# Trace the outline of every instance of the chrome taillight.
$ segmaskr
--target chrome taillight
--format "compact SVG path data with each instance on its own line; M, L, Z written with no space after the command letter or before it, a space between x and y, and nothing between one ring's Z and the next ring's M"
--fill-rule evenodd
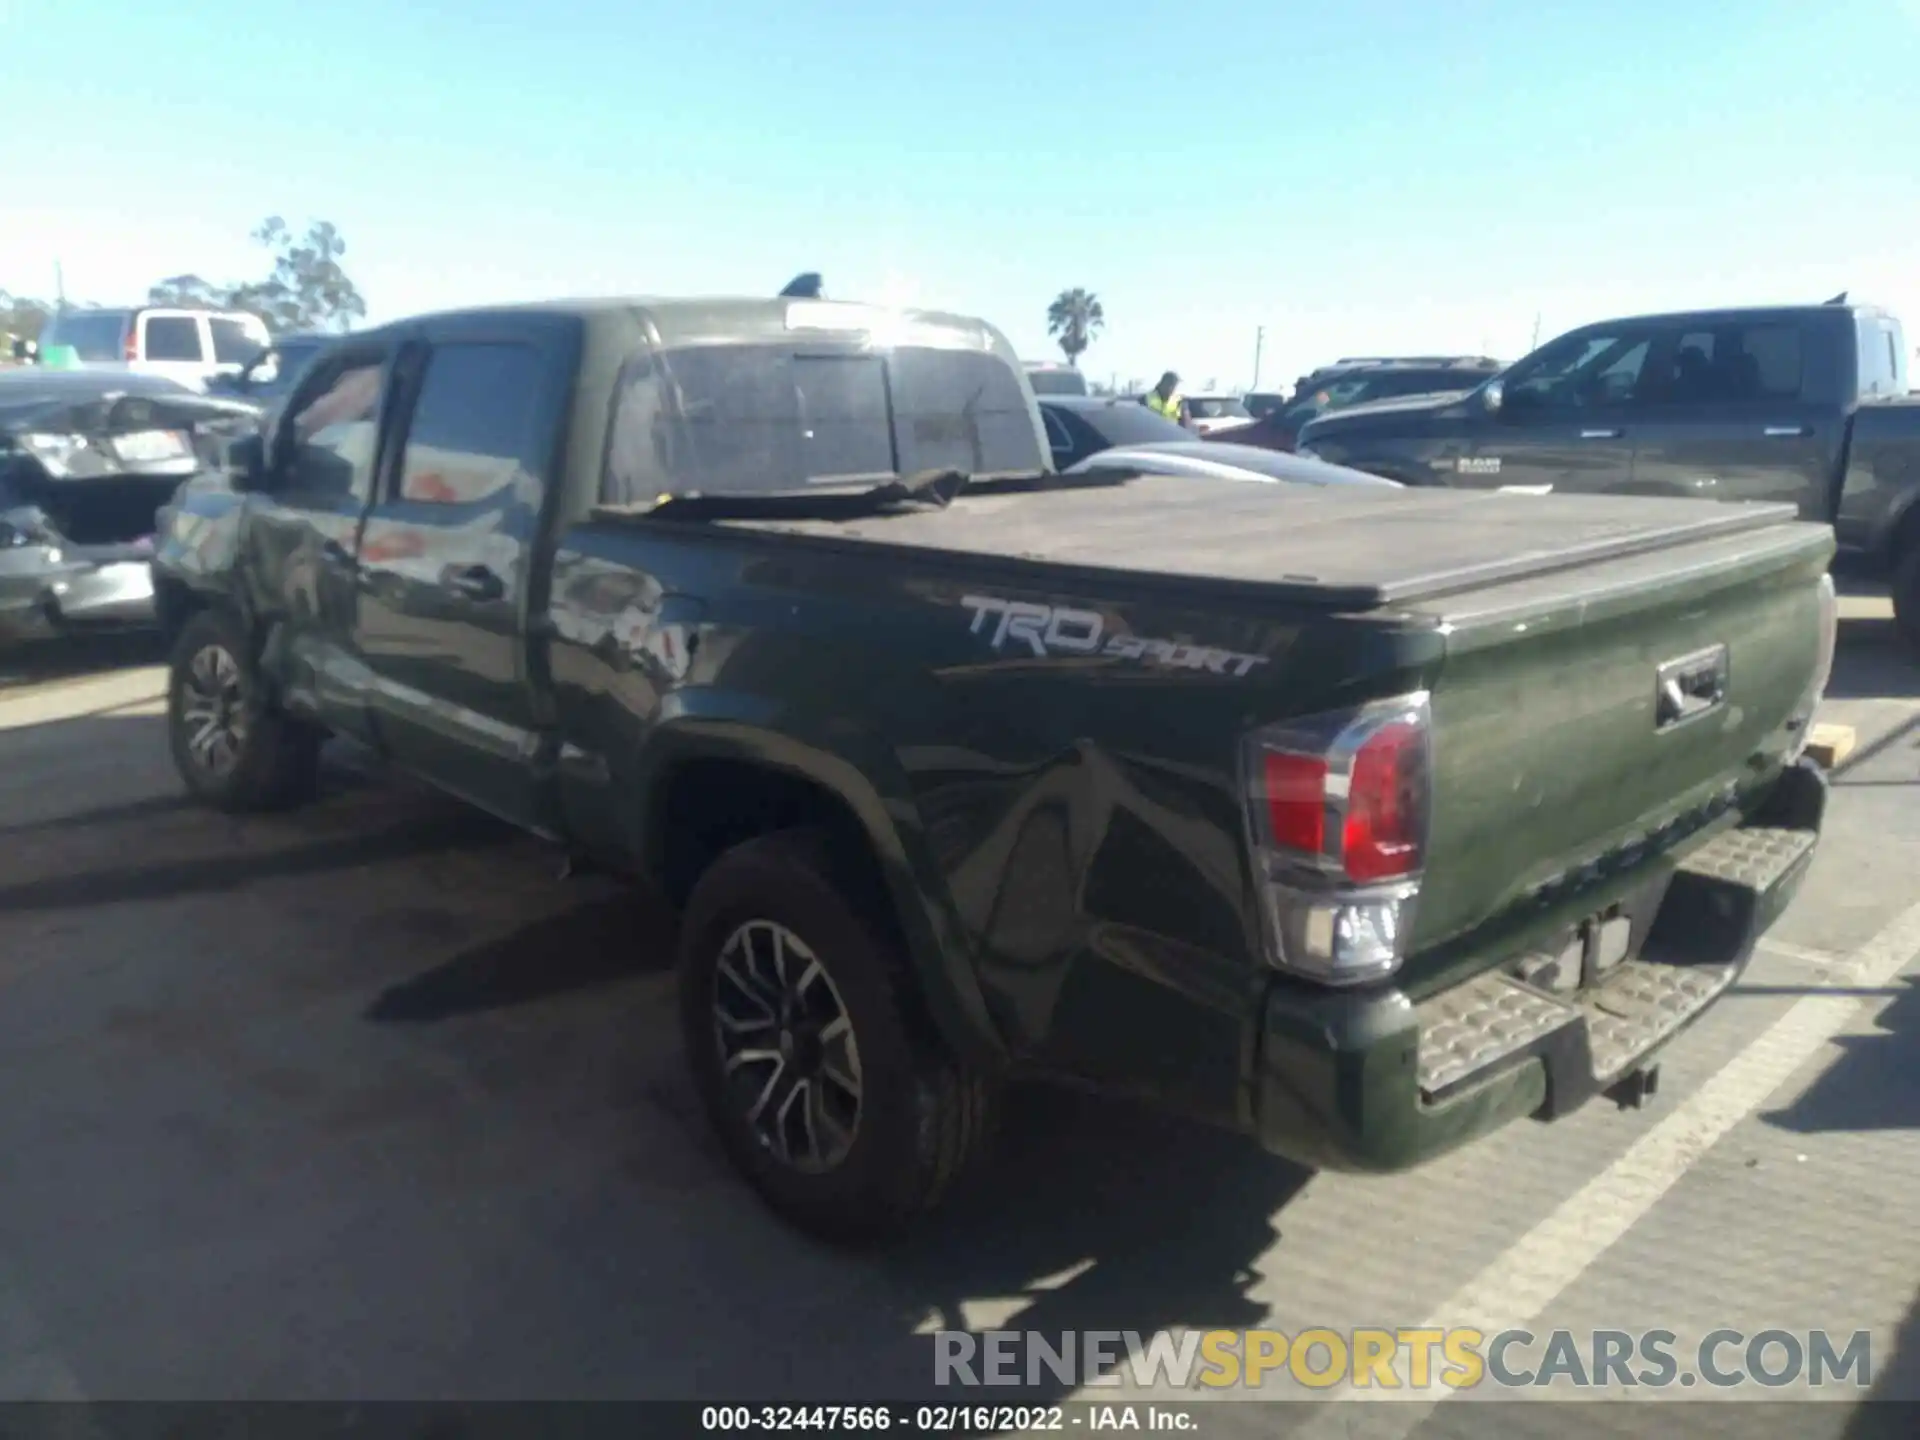
M1403 962L1411 914L1423 875L1432 799L1430 701L1422 692L1350 711L1314 716L1261 729L1247 738L1244 776L1251 849L1265 924L1268 959L1277 967L1329 985L1365 983L1391 975Z

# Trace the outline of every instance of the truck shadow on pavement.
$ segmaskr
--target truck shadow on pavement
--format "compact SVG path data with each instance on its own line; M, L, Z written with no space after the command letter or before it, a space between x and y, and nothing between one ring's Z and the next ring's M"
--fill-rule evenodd
M157 631L132 630L29 641L0 642L0 696L27 687L85 678L118 669L164 663L166 647Z
M461 952L450 960L382 991L364 1013L367 1019L382 1023L425 1024L496 1010L627 981L646 969L664 969L671 965L673 918L664 900L638 885L616 889ZM650 943L635 944L635 936L654 936Z
M1876 1348L1871 1388L1864 1403L1852 1407L1852 1415L1837 1440L1909 1440L1916 1433L1915 1410L1920 1407L1920 1293L1916 1296L1894 1338L1890 1355Z
M1901 639L1891 619L1841 619L1833 672L1826 691L1827 699L1920 698L1920 659Z
M98 855L156 854L169 857L118 864L57 867L54 873L0 885L0 915L55 911L222 893L267 880L307 878L340 869L402 860L439 852L467 852L507 846L521 840L519 832L471 809L446 803L397 807L375 778L356 765L329 763L323 772L321 802L293 816L221 817L196 805L161 767L168 789L128 800L17 820L0 815L0 839L44 860L68 845L84 849L88 862ZM152 755L165 767L165 723L159 716L108 714L51 722L74 752Z
M1125 1369L1125 1331L1144 1337L1172 1327L1237 1328L1261 1324L1257 1262L1280 1239L1274 1218L1312 1176L1239 1138L1121 1102L1031 1083L1009 1091L993 1150L954 1196L901 1241L865 1250L832 1248L790 1230L759 1205L719 1152L685 1073L667 977L674 951L674 914L652 890L591 879L591 893L568 908L467 948L376 993L361 1019L407 1031L436 1047L509 1046L518 1055L498 1123L513 1129L508 1113L583 1106L625 1134L617 1181L636 1217L668 1192L698 1194L698 1252L726 1234L726 1254L703 1275L716 1300L680 1318L700 1355L731 1357L726 1367L703 1367L674 1384L674 1393L706 1400L782 1399L1042 1403L1062 1398L1069 1388L1043 1367L1029 1383L973 1389L938 1381L936 1329L971 1336L975 1374L987 1374L982 1331L1006 1328L1043 1332L1056 1348L1063 1333L1117 1332L1108 1348ZM663 1263L659 1228L634 1221L617 1244L621 1264L647 1271ZM650 1351L642 1368L657 1376L664 1363ZM751 1297L763 1290L783 1297L770 1308ZM798 1295L810 1320L794 1330Z
M1275 1217L1306 1185L1314 1172L1267 1155L1245 1139L1132 1106L1037 1085L1013 1091L999 1143L971 1186L925 1229L877 1261L895 1286L925 1312L917 1328L968 1332L972 1371L985 1379L988 1359L980 1332L1001 1329L1041 1333L1056 1350L1066 1335L1080 1342L1091 1332L1115 1332L1108 1348L1126 1375L1128 1331L1144 1342L1163 1328L1240 1329L1266 1324L1268 1307L1252 1293L1262 1276L1255 1263L1282 1238ZM936 1384L936 1341L920 1336L926 1388L911 1398L1028 1403L1062 1399L1069 1390L1045 1369L1023 1376L1019 1388L964 1389ZM984 1321L971 1318L981 1298L991 1297Z
M560 882L554 853L503 825L403 782L332 766L321 803L291 816L237 820L180 803L159 716L97 716L13 735L33 776L0 844L0 957L15 961L0 1031L17 1101L0 1109L0 1145L40 1145L33 1175L7 1187L0 1218L106 1395L565 1398L1052 1401L1068 1387L1045 1369L1017 1388L937 1385L935 1331L1138 1332L1261 1324L1260 1263L1281 1237L1275 1220L1311 1177L1244 1140L1126 1104L1033 1085L1010 1093L998 1145L965 1188L903 1241L871 1251L832 1250L788 1229L761 1206L719 1153L685 1075L670 983L675 919L652 891L601 877ZM279 1344L291 1297L332 1338L313 1349ZM107 1214L80 1259L63 1248L77 1206ZM202 1317L172 1350L152 1341L185 1304Z
M1767 1122L1794 1133L1855 1132L1920 1129L1920 1066L1914 1062L1920 1051L1920 979L1909 975L1899 980L1893 997L1874 1018L1876 1033L1838 1036L1834 1041L1843 1053L1791 1104L1762 1116Z

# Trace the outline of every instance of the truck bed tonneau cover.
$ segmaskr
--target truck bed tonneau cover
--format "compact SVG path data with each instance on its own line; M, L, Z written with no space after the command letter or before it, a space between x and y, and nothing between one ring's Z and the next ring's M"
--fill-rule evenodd
M1541 497L1495 491L1411 488L1395 491L1302 490L1274 484L1211 484L1178 477L1142 477L1119 485L961 497L945 510L908 511L849 522L762 519L725 521L726 527L776 532L835 544L900 546L986 560L1007 560L1131 575L1255 586L1282 599L1359 609L1412 602L1571 567L1769 527L1798 519L1793 506L1763 503L1719 504L1688 499L1610 495Z

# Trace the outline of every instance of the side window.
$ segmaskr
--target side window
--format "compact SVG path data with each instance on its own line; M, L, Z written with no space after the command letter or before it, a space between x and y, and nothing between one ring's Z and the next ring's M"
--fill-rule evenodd
M1042 406L1042 416L1049 448L1056 461L1072 452L1073 448L1073 439L1067 432L1063 423L1054 412Z
M523 475L541 469L535 421L541 376L541 357L532 347L511 343L451 343L435 347L429 357L408 428L399 481L399 500L434 504L467 505L492 500L514 487Z
M288 414L282 428L286 464L282 491L321 500L367 499L370 489L384 371L383 361L370 360L343 366Z
M199 321L193 316L146 316L144 320L145 335L144 358L150 361L179 361L201 363L203 359Z
M1728 399L1736 403L1768 402L1800 398L1803 374L1803 350L1800 326L1791 323L1748 326L1735 334L1735 345L1725 360L1724 376Z
M1646 406L1697 405L1717 400L1720 371L1714 362L1726 352L1725 343L1710 329L1693 329L1678 333L1668 332L1671 343L1657 347L1661 356L1656 368L1643 373L1638 402Z
M1858 360L1858 393L1862 397L1897 395L1904 389L1901 379L1901 359L1894 329L1888 322L1863 315L1856 323L1856 341Z
M1651 337L1644 333L1604 332L1573 336L1549 346L1530 362L1523 362L1504 389L1506 402L1516 413L1539 414L1571 413L1590 408L1629 405L1641 400L1641 381L1651 347Z
M229 317L212 317L209 322L215 361L221 364L243 364L260 355L271 342L262 328Z

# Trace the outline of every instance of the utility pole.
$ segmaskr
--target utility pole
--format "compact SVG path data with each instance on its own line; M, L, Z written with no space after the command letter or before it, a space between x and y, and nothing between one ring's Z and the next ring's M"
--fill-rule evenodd
M1253 374L1250 389L1257 390L1259 385L1264 337L1264 326L1257 326L1256 331L1256 344L1253 365Z
M1533 327L1532 338L1529 347L1530 351L1538 348L1541 323L1541 315L1537 312Z
M54 264L56 283L56 309L63 311L65 307L65 297L63 267L57 259Z

